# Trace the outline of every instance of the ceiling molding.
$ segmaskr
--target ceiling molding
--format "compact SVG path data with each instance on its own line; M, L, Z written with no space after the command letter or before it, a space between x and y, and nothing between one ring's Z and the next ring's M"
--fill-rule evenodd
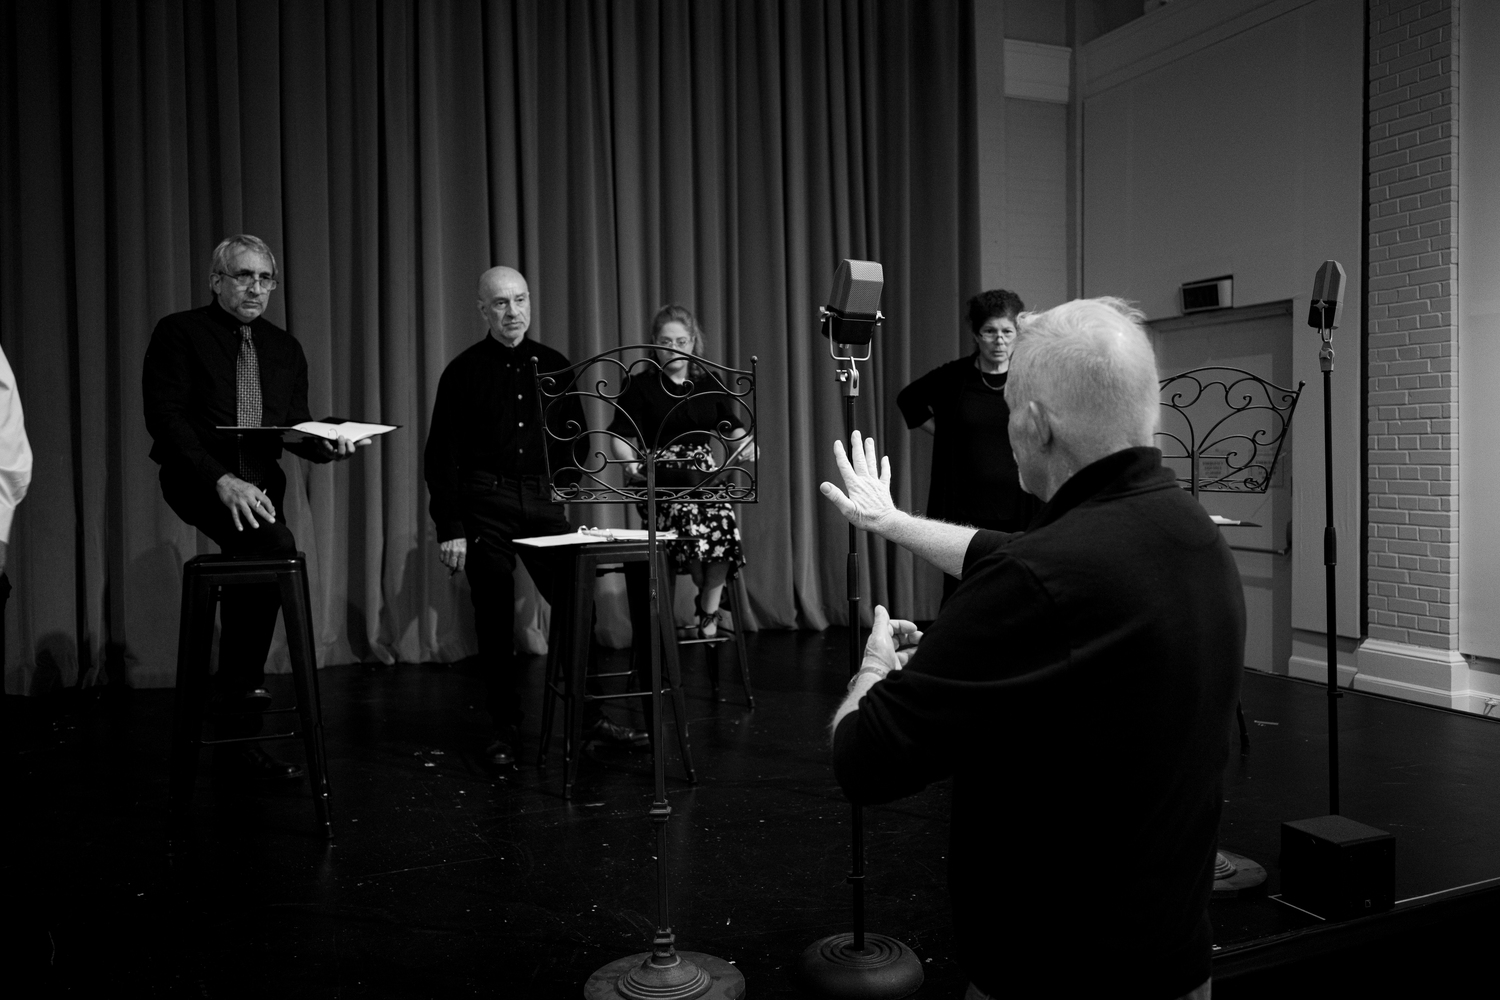
M1065 104L1069 102L1071 90L1071 48L1010 39L1006 39L1004 49L1005 97Z

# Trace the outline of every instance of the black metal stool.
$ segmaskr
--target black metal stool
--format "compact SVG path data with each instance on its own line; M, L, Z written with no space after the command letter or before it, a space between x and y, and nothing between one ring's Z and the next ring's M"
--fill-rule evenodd
M720 610L729 609L734 626L728 629L720 622L717 635L707 638L698 637L694 628L689 627L677 641L680 646L703 645L705 649L712 695L717 700L721 700L719 677L719 646L733 642L738 660L742 685L745 695L747 707L753 709L755 705L750 679L743 623L748 610L744 586L738 567L734 567L726 581L722 594Z
M330 794L323 737L305 556L300 552L293 558L239 559L222 556L198 556L184 565L171 764L170 804L174 818L182 819L193 794L200 746L234 744L303 737L318 824L325 836L331 839ZM272 583L278 584L297 701L296 708L274 710L264 715L298 713L299 729L289 733L222 739L203 739L203 729L216 605L225 586Z
M564 584L556 589L563 607L553 606L538 765L545 764L557 702L562 701L564 713L564 798L571 798L577 754L582 741L583 703L650 697L649 683L641 690L596 695L587 692L586 683L592 640L595 583L600 566L624 563L628 587L645 594L650 549L645 541L587 543L558 552L558 557L570 561ZM679 749L689 783L696 780L688 741L685 700L681 689L675 636L670 609L670 588L662 585L663 613L659 623L662 651L662 693L671 697ZM630 601L634 637L632 656L636 676L649 677L649 647L642 639L650 634L648 600ZM658 581L670 581L670 568L664 551L658 547ZM662 748L653 746L653 752L662 752Z

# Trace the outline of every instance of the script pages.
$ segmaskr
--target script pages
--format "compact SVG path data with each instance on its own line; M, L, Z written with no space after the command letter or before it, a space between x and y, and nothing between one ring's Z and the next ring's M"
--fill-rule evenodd
M272 432L280 434L286 442L296 442L315 437L330 440L334 440L341 437L356 442L378 436L397 429L402 426L331 419L320 421L307 421L291 426L266 426L260 427L218 426L217 430L241 433L257 433Z

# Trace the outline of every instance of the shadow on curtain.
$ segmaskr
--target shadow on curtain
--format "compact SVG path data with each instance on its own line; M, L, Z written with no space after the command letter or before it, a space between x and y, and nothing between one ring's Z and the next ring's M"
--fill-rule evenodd
M955 355L963 298L978 288L971 6L949 0L581 3L300 0L295 3L81 0L4 5L0 89L0 335L17 374L36 458L34 482L12 535L6 690L15 693L113 680L143 687L173 683L181 561L213 546L179 522L161 499L142 414L140 360L156 320L207 301L208 254L224 234L259 234L277 251L285 278L266 316L298 336L309 358L312 410L405 425L347 464L313 467L289 456L286 514L310 563L322 661L456 661L475 651L467 593L438 563L419 462L432 400L444 364L485 332L474 305L476 276L493 262L517 265L534 290L533 336L576 359L646 338L653 310L671 300L694 308L709 336L708 356L737 366L760 359L761 503L742 512L751 605L761 627L820 627L844 621L844 523L815 487L833 474L830 445L840 432L839 397L814 318L841 257L883 261L887 323L860 400L859 423L891 453L903 506L925 494L925 469L915 470L893 394L912 377ZM878 546L864 562L875 599L918 618L936 613L930 577Z

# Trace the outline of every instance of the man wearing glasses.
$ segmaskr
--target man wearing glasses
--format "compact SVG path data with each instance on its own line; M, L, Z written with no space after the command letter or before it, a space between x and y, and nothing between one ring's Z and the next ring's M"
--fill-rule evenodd
M215 428L230 426L288 426L309 420L307 361L297 340L262 317L277 282L276 261L269 247L257 237L242 234L226 238L213 252L209 283L214 299L199 308L166 316L157 324L144 359L143 392L146 423L154 442L149 456L159 464L163 497L182 520L207 534L226 555L255 558L295 555L297 544L280 513L287 481L278 461L284 444L276 434L239 435ZM231 587L222 598L219 668L213 685L221 737L254 736L261 724L252 712L266 708L271 700L261 684L280 602L277 584ZM257 781L297 779L304 773L301 767L274 759L255 744L246 744L219 759L231 776ZM355 450L353 442L314 439L284 446L301 457L319 463L345 458Z

